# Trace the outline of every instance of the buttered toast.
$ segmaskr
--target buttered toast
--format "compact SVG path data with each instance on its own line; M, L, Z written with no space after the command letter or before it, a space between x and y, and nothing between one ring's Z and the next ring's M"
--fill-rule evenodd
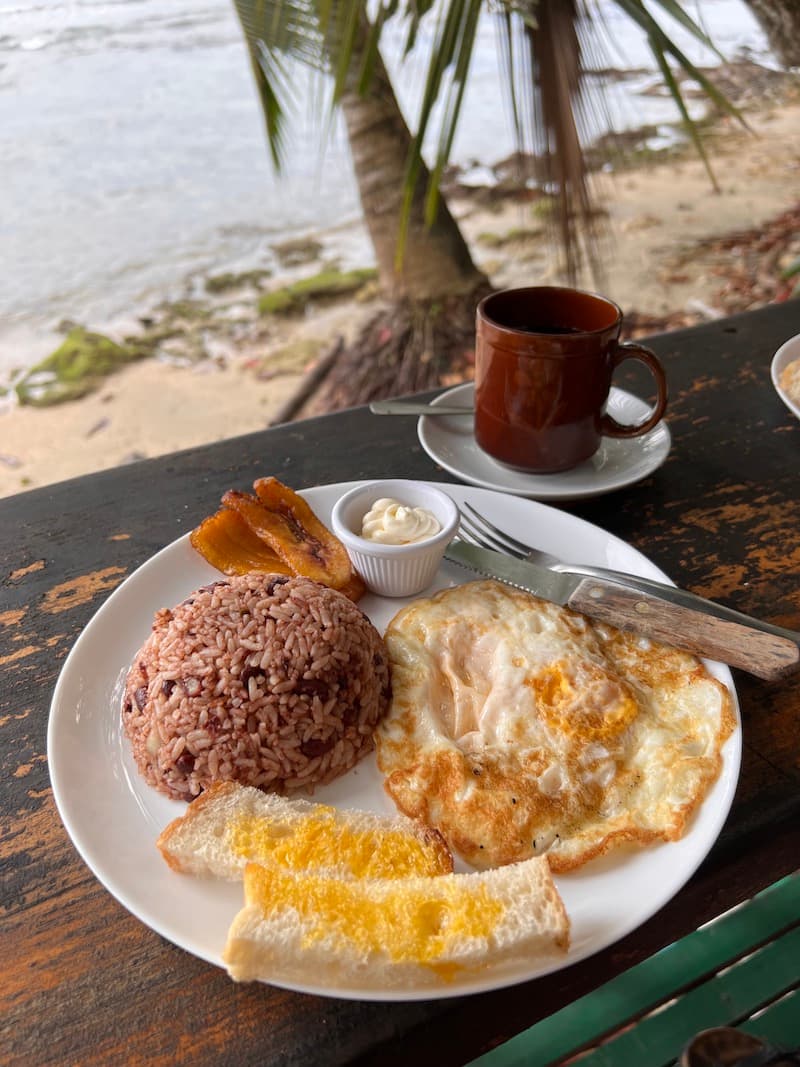
M282 983L313 980L322 986L333 985L339 990L412 986L436 986L463 974L534 957L561 959L569 944L569 921L544 856L478 873L382 880L338 878L324 873L294 873L279 867L248 864L244 875L245 905L232 922L223 956L231 976L238 981L259 980Z
M166 862L176 871L239 881L248 862L275 864L289 871L324 870L350 878L389 878L450 873L453 869L452 855L439 833L403 815L381 815L370 812L345 810L299 798L290 799L232 782L217 782L191 803L185 814L168 825L156 842Z

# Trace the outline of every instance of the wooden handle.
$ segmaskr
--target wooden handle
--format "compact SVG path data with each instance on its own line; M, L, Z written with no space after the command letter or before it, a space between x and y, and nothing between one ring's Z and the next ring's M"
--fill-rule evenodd
M641 591L595 578L586 578L580 582L568 600L570 608L623 629L634 630L666 644L740 668L758 677L769 680L778 678L797 667L800 656L800 647L789 639L666 601Z

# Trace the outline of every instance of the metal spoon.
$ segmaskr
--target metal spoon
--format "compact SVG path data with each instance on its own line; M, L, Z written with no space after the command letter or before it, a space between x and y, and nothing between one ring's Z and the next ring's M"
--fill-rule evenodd
M429 415L433 416L474 415L474 409L470 407L456 406L441 404L431 404L387 400L385 401L377 401L370 403L370 411L375 414L382 415Z

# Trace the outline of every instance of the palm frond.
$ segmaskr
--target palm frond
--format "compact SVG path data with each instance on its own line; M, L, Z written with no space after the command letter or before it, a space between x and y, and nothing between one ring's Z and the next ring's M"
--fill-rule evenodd
M324 48L314 3L297 0L234 0L234 7L241 26L264 118L269 149L275 168L281 170L285 156L285 138L289 116L294 113L297 101L297 90L290 64L292 60L314 69L321 70L325 68Z
M509 10L504 10L498 13L499 35L500 66L504 84L507 88L507 94L514 139L518 145L522 143L522 128L520 110L516 90L516 56L514 42L513 27Z
M285 77L278 58L274 55L258 40L249 50L249 56L266 126L268 144L276 170L281 170L284 156L285 110L275 86L285 83Z
M541 0L536 9L538 24L536 31L526 30L530 45L535 93L534 117L542 143L539 155L544 187L556 192L556 224L565 257L567 275L573 282L585 253L595 274L599 273L598 230L578 122L585 88L582 53L577 32L577 10L572 0Z
M407 57L413 50L417 43L419 29L424 19L435 5L436 0L417 0L407 4L402 13L404 19L406 23L406 32L405 43L402 51L403 57ZM394 0L396 14L398 10L398 0Z
M663 73L658 54L670 54L690 77L696 81L717 107L736 118L744 127L748 126L742 113L686 55L666 33L645 7L642 0L615 0L616 4L630 16L645 32L652 48L653 41L658 43L659 52L654 55ZM696 125L688 118L689 126L696 131ZM673 91L672 95L680 108L680 103Z
M651 35L649 42L654 55L658 63L665 82L679 109L686 127L702 160L715 192L719 192L719 186L704 148L703 142L696 125L690 115L679 86L667 61L664 51L658 38Z
M443 98L444 104L438 132L438 147L425 198L425 221L430 226L436 217L441 177L449 159L462 108L463 98L483 0L450 0L443 17L439 18L437 30L431 50L425 85L418 114L406 171L398 259L402 260L405 236L412 205L423 166L423 150L436 104Z
M323 28L326 33L326 45L333 62L334 78L333 99L334 105L340 101L349 84L354 80L353 67L359 63L363 54L363 47L356 48L356 44L363 45L365 33L359 34L359 28L366 26L363 4L358 0L346 0L335 5L336 18Z
M724 62L725 58L711 39L698 24L683 8L677 0L654 0L660 7L686 30L691 34L706 48Z
M458 28L458 37L454 47L451 63L452 71L446 91L443 115L439 128L438 147L426 198L425 218L428 225L432 224L436 214L440 184L445 167L449 161L460 115L482 6L482 0L468 0L464 7L463 17Z
M357 91L363 95L368 92L371 86L379 53L379 44L386 23L393 13L395 7L393 3L392 7L382 6L377 13L373 22L369 25L361 59L359 75L357 81Z
M557 199L556 223L569 274L573 278L583 254L596 270L599 226L593 204L583 145L590 118L597 124L603 94L587 82L592 34L599 17L586 0L381 0L369 6L367 0L234 0L254 71L275 166L281 165L285 133L295 100L292 62L296 61L331 78L329 123L345 93L369 94L380 59L380 45L389 20L401 20L405 33L402 51L406 57L417 44L423 19L435 19L421 99L414 119L405 175L398 261L402 258L404 237L422 174L427 171L422 150L431 142L435 147L424 203L425 221L430 225L436 217L441 180L450 157L464 104L465 92L482 8L494 2L500 21L501 69L519 153L540 158L543 184ZM672 64L680 66L718 107L745 123L741 114L679 47L642 0L615 0L616 5L644 31L658 68L690 135L714 182L698 126L691 117ZM651 4L719 56L714 44L678 0L651 0Z

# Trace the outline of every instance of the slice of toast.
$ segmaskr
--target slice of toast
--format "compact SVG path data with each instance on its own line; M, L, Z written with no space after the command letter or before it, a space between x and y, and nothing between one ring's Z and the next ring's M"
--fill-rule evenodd
M279 983L311 983L314 987L350 990L435 986L464 974L533 958L563 957L569 943L569 921L544 856L477 873L404 878L396 880L353 880L315 872L296 873L274 866L247 865L244 878L245 904L232 923L223 957L231 976L238 981L257 980Z
M453 870L453 858L441 834L401 814L385 815L337 808L299 798L290 799L233 782L217 782L192 802L183 816L168 824L156 842L167 863L178 872L241 880L246 863L276 864L292 871L325 869L345 877L388 878L449 873Z

